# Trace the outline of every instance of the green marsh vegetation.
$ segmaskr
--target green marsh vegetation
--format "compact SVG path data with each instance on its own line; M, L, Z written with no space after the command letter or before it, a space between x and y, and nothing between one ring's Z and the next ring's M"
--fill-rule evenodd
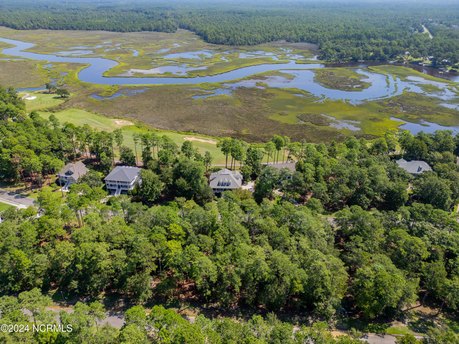
M89 32L77 31L65 31L43 30L21 31L0 27L0 36L34 43L36 45L30 51L43 54L71 51L75 47L90 51L85 57L102 57L118 61L119 65L107 72L106 76L126 75L131 69L148 71L146 73L135 72L131 75L149 77L148 70L155 68L185 64L191 69L198 67L208 67L204 70L189 71L189 76L199 76L220 74L234 69L266 63L280 63L288 61L288 55L293 54L300 56L305 59L313 56L311 45L283 43L263 44L253 47L242 46L230 47L206 43L196 35L186 30L179 30L175 33L145 32L126 33L93 31ZM199 51L209 52L211 55L204 58L196 58L176 57L166 58L165 55L190 52ZM244 58L239 57L239 53L249 53L259 50L274 54L279 57L277 61L268 56L256 56ZM159 75L178 77L177 75L164 73ZM134 50L138 55L134 57ZM288 53L283 49L289 49Z
M33 61L21 60L23 61L9 60L0 60L0 84L9 84L15 87L39 87L43 85L49 80L46 72L42 69L40 65Z
M80 109L114 118L123 118L144 123L154 128L193 132L214 136L235 135L249 141L260 141L267 140L278 132L296 139L305 139L315 142L323 142L353 134L359 135L382 136L387 130L396 129L400 122L390 119L395 117L412 122L426 120L444 125L458 125L457 111L441 106L441 101L426 95L407 93L387 99L364 102L356 105L341 101L329 100L321 100L301 90L291 89L270 88L263 82L263 78L284 74L277 72L265 73L259 77L262 88L237 88L229 95L214 96L195 100L194 95L201 95L221 87L221 84L145 86L130 87L126 86L104 86L81 83L77 78L76 71L83 66L69 66L54 64L49 74L56 75L67 69L69 73L61 80L71 89L72 97L64 102L49 95L37 94L37 101L26 101L37 109L43 109L48 106L54 107L56 111ZM304 115L323 116L331 116L338 120L357 121L358 132L324 126L304 119ZM124 90L141 90L142 93L109 99L99 100L91 97L95 94L108 97ZM408 76L408 68L391 66L390 71ZM436 78L431 80L446 82L441 79ZM385 67L380 67L379 72L383 72ZM417 72L413 70L413 75L418 76ZM38 100L44 101L39 105Z
M55 79L58 84L66 85L73 95L66 102L43 95L37 95L43 103L31 102L37 111L50 107L56 112L79 109L92 113L144 123L153 128L199 133L212 136L236 136L252 142L265 141L277 133L297 139L306 139L312 142L327 142L350 135L369 137L381 136L388 130L396 129L401 123L390 118L394 117L413 122L426 120L444 125L458 125L457 111L441 106L441 101L428 96L429 92L438 93L439 89L434 85L421 85L427 95L404 93L399 96L387 99L363 102L356 105L341 101L319 99L304 91L284 88L271 88L262 80L274 76L292 78L291 74L270 71L256 76L260 81L255 88L239 87L228 94L198 99L192 97L220 89L222 84L175 85L107 86L81 83L76 74L85 66L76 64L32 62L34 61L18 61L27 67L15 66L13 61L0 61L0 67L5 69L1 76L9 79L14 86L38 86ZM67 50L73 47L100 47L95 49L96 55L118 60L121 64L119 71L109 70L110 74L118 74L133 68L150 68L157 63L161 65L168 63L180 64L184 61L195 66L205 65L207 70L191 72L197 75L218 73L250 64L265 62L271 57L238 58L240 51L275 53L285 57L287 53L310 55L312 50L310 45L291 43L268 43L253 47L237 47L234 53L230 47L205 43L194 34L183 30L172 33L151 32L129 33L66 31L35 30L19 31L0 27L0 35L36 43L33 51L50 53ZM360 90L369 86L364 78L351 68L343 67L329 67L314 71L318 82L327 87L340 90ZM391 65L368 66L369 71L386 75L388 81L395 76L407 81L410 76L421 77L431 81L446 83L451 90L458 90L454 83L418 72L411 68ZM172 49L166 53L180 53L198 51L211 51L215 54L201 60L194 60L178 58L168 62L157 52L162 49ZM330 123L330 116L339 121L351 121L358 130L331 127L323 124ZM128 90L139 90L143 93L102 100L94 99L93 95L108 97ZM117 49L108 52L104 42ZM225 51L229 61L220 61ZM132 49L140 52L138 57L132 56ZM31 80L31 85L26 85L27 80ZM142 64L148 60L149 66Z
M371 83L365 82L365 76L361 75L350 69L344 68L326 68L326 69L315 70L315 80L324 86L333 89L337 89L347 91L361 91L369 87Z
M354 105L347 102L330 100L319 101L314 97L306 93L291 89L277 89L238 88L230 95L215 96L202 99L193 99L193 95L200 94L196 87L190 88L186 86L166 86L144 87L143 93L106 100L98 100L91 98L92 94L112 95L117 89L92 86L72 87L72 97L64 102L51 96L50 100L58 103L57 111L66 111L76 108L114 118L122 118L143 123L155 128L192 132L216 136L235 135L250 141L262 141L268 139L277 132L299 139L306 139L313 142L330 141L350 134L380 136L388 130L395 130L401 123L390 118L395 117L412 122L426 120L444 125L458 125L457 111L441 106L438 100L414 93L405 93L396 97ZM358 121L357 125L361 130L356 132L319 125L314 121L304 120L303 115L312 115L318 117L330 116L339 120ZM36 101L26 101L31 106L37 106L38 100L48 96L39 94ZM206 85L201 92L210 90L216 86Z
M455 83L447 80L448 79L443 79L423 73L407 66L391 65L385 64L381 64L383 65L370 66L367 68L371 71L383 74L392 75L400 78L406 81L411 76L421 77L428 80L435 81L441 81L445 83L450 83L451 85L455 85Z

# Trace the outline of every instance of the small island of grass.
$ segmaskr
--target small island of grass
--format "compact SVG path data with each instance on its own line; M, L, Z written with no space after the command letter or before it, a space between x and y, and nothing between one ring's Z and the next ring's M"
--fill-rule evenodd
M320 69L315 71L315 76L314 80L319 83L323 86L332 89L336 89L344 91L360 91L366 89L372 85L366 81L365 82L366 76L358 73L352 69L344 68L328 68L326 69Z

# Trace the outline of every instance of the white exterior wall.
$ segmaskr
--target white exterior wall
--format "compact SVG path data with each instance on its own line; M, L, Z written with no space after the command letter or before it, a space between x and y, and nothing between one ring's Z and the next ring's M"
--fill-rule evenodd
M138 180L138 178L134 179L131 183L111 180L107 180L106 182L106 186L107 190L116 192L115 191L119 190L124 191L129 191L133 190Z

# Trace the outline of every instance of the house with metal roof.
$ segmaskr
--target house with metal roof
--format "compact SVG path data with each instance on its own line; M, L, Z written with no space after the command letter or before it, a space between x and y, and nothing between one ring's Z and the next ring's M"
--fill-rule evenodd
M77 161L78 162L73 162L66 165L59 171L58 175L59 184L62 188L63 191L67 191L70 185L77 183L79 179L85 175L89 171L83 162Z
M116 166L105 178L106 187L110 194L117 196L123 193L125 194L134 189L137 184L141 183L141 177L140 175L141 169L137 167L125 166Z
M404 159L400 159L396 161L396 162L398 166L407 172L413 175L419 175L425 172L433 171L432 170L432 169L429 164L428 164L424 161L417 160L409 161L408 161Z
M219 171L211 174L209 180L209 185L212 189L215 194L219 194L225 191L239 189L242 185L243 178L240 172L236 171L232 171L227 169L223 169Z

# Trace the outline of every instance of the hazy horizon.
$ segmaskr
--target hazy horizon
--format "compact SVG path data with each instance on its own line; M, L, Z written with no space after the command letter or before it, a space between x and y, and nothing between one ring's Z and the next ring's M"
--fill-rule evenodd
M307 3L316 4L326 3L331 4L354 4L358 3L381 4L393 3L408 4L429 4L433 6L442 5L452 5L459 4L459 0L439 0L434 3L430 0L289 0L285 1L279 0L200 0L94 0L68 0L64 1L56 0L4 0L2 5L9 4L24 4L28 3L43 4L58 4L62 6L68 5L83 4L105 5L114 4L118 5L149 4L192 4L217 4L221 3L228 4L296 4L294 3L303 4Z

